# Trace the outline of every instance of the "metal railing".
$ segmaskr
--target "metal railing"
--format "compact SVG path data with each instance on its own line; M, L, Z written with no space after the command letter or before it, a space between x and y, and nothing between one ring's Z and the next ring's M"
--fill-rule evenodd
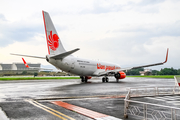
M155 120L162 120L160 119L167 120L180 120L180 108L155 104L150 103L146 102L142 102L138 101L130 100L131 97L141 97L167 95L176 95L180 94L180 91L179 86L164 86L162 87L156 87L138 88L130 88L124 100L124 117L126 118L129 116L127 115L132 115L140 117L145 119L146 120L150 119Z

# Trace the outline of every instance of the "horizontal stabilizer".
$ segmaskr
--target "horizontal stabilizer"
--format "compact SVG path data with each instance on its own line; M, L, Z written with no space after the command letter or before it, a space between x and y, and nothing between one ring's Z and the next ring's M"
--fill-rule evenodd
M62 59L66 57L79 50L81 49L78 48L67 52L66 52L56 55L49 57L57 60L59 59Z
M27 55L17 54L11 53L9 54L19 56L30 57L35 58L46 59L45 57L33 56Z

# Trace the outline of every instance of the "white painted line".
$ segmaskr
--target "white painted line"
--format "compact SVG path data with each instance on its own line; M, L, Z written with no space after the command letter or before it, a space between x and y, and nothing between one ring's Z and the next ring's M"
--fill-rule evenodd
M95 118L95 120L123 120L112 116L108 116L108 117L99 118Z
M171 103L174 105L180 105L180 103Z
M170 97L170 96L164 96L164 97L144 97L149 99L159 100L159 101L173 101L178 99L177 97L176 98L173 96L173 97ZM179 97L179 96L178 96ZM180 99L180 98L179 99Z
M2 111L1 107L0 109L0 120L9 120L9 119L4 112L5 111Z
M149 97L145 97L145 98L157 100L162 101L166 101L166 100L155 98Z
M174 105L180 105L180 101L167 101L167 103L170 103Z
M179 98L172 96L173 97L169 96L166 96L162 97L156 97L162 99L169 100L174 101L172 100L180 99L180 98Z
M167 101L167 103L174 103L172 102L180 103L180 101Z
M180 96L173 96L174 98L179 99L180 99Z
M179 99L177 97L171 96L165 96L161 98L173 100L174 99Z
M172 101L176 99L174 98L166 98L160 97L162 98L158 97L157 99L162 99L166 101Z

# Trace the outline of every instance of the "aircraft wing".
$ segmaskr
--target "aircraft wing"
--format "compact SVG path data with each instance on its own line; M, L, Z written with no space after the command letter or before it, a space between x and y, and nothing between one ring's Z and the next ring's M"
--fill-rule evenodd
M168 53L169 49L167 49L166 57L164 62L157 63L145 65L132 67L124 68L117 69L113 70L109 70L101 72L99 72L99 76L106 75L108 75L110 73L116 73L120 71L127 71L128 70L140 68L154 66L161 65L167 62L168 57Z

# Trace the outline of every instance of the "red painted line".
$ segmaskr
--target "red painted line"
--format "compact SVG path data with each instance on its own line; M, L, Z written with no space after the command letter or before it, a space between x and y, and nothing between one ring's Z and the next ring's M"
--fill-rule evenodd
M60 101L53 101L55 102L50 102L52 103L62 107L68 109L72 111L74 111L80 114L84 115L93 119L98 118L107 117L109 116L101 113L100 113L90 110L88 110L88 109L77 106L67 103Z

